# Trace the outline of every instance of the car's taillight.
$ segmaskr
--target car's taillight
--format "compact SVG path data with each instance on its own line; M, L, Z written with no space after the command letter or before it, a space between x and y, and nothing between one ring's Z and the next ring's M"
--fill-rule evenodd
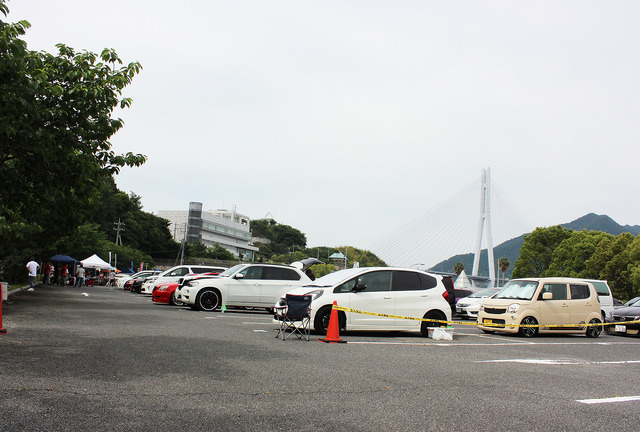
M448 291L445 290L442 295L443 295L444 299L448 302L449 302L449 296Z

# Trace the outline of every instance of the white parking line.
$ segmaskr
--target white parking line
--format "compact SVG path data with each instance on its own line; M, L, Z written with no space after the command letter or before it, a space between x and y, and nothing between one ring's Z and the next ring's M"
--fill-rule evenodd
M575 400L578 402L586 404L593 404L608 403L623 402L636 401L640 401L640 396L629 396L627 397L619 397L605 398L595 399Z
M391 345L415 345L438 346L489 346L518 346L523 344L513 341L498 343L476 343L454 342L446 342L444 343L435 341L431 342L424 342L420 343L416 342L395 342L373 341L352 341L348 339L350 335L341 335L351 344L368 344ZM529 345L543 345L547 346L562 345L616 345L631 344L638 345L640 342L614 342L600 343L589 341L583 342L525 342Z
M639 364L640 361L580 361L564 359L560 360L554 359L498 359L496 360L488 360L476 361L473 363L523 363L530 364L553 365L576 365L599 364Z

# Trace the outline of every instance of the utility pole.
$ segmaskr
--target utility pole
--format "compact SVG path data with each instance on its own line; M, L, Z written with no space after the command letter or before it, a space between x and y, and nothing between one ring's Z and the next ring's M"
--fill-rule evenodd
M115 244L118 245L118 244L122 245L122 242L120 234L122 230L123 232L125 223L121 222L120 218L119 217L118 222L114 222L114 226L115 224L117 226L113 229L117 231L117 232Z

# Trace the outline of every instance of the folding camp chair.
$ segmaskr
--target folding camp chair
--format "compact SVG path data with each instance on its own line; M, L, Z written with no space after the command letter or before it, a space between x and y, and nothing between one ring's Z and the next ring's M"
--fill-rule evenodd
M285 298L285 303L280 307L275 308L274 318L279 322L279 328L276 337L280 337L285 340L294 333L299 339L303 338L309 342L310 328L310 306L312 299L312 295L297 295L287 294Z

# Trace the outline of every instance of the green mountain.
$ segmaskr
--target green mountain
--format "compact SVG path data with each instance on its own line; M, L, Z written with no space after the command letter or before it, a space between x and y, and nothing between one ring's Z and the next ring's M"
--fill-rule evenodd
M618 235L624 232L628 232L635 236L640 235L640 226L620 225L607 215L599 215L591 213L568 223L561 224L562 227L576 231L586 230L589 231L602 231L614 235ZM506 277L510 278L514 263L518 257L520 249L524 241L524 234L494 247L494 257L496 261L502 257L506 257L511 264L509 268L506 272ZM457 262L461 262L464 266L466 273L471 274L473 267L473 261L474 257L473 253L456 255L435 265L431 270L441 272L446 272L453 273L453 267ZM488 276L487 249L481 251L479 275L484 276Z

